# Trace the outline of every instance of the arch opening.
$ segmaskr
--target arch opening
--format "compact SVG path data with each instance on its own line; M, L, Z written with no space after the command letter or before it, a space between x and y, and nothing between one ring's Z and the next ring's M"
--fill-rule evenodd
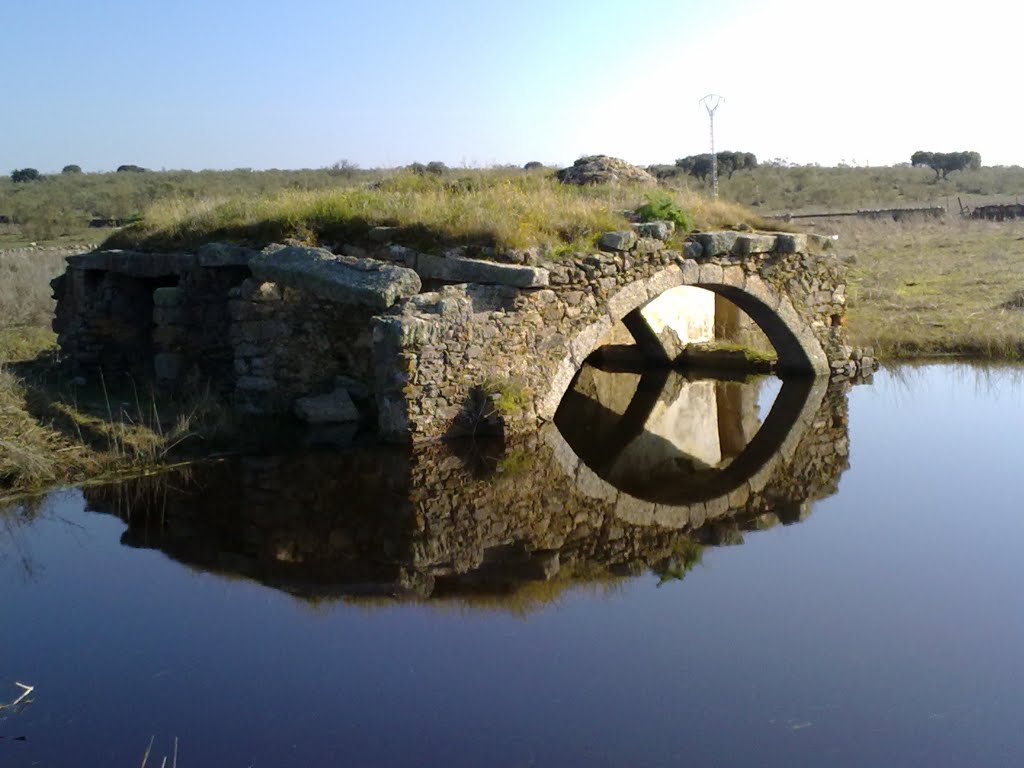
M765 479L806 428L805 409L818 406L824 383L810 378L739 377L731 380L696 377L669 368L651 369L644 372L608 371L586 364L575 378L555 416L555 425L574 454L610 489L647 502L670 505L693 504L723 498L759 478Z

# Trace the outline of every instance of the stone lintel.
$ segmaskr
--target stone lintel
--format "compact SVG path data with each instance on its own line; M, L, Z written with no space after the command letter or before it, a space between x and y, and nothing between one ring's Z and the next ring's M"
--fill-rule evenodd
M417 255L414 269L421 278L456 283L468 283L502 285L519 288L545 287L549 285L549 273L547 269L529 266L504 264L458 256L438 256L421 253Z

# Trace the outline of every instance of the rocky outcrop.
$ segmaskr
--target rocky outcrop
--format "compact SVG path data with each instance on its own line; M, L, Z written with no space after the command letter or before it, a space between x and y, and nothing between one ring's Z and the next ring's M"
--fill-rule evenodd
M655 186L658 180L648 172L621 159L603 155L596 155L580 158L571 166L558 171L557 178L561 183L580 185L615 184L634 184L644 186Z

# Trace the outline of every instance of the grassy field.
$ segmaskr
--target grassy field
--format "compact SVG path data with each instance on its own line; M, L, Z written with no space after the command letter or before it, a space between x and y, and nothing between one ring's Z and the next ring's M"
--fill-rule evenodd
M1013 360L1024 360L1024 222L984 222L950 216L943 220L923 220L902 222L843 219L814 223L816 231L839 234L839 252L854 255L855 263L851 266L848 306L848 331L853 344L872 347L883 361L948 355Z

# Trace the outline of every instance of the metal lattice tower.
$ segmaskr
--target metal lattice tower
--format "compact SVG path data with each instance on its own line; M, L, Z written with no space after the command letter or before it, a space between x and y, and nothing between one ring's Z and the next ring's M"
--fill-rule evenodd
M714 94L707 94L700 101L708 112L710 125L710 144L712 171L713 198L717 200L718 194L718 166L714 140L714 116L717 109L724 101L724 97Z

